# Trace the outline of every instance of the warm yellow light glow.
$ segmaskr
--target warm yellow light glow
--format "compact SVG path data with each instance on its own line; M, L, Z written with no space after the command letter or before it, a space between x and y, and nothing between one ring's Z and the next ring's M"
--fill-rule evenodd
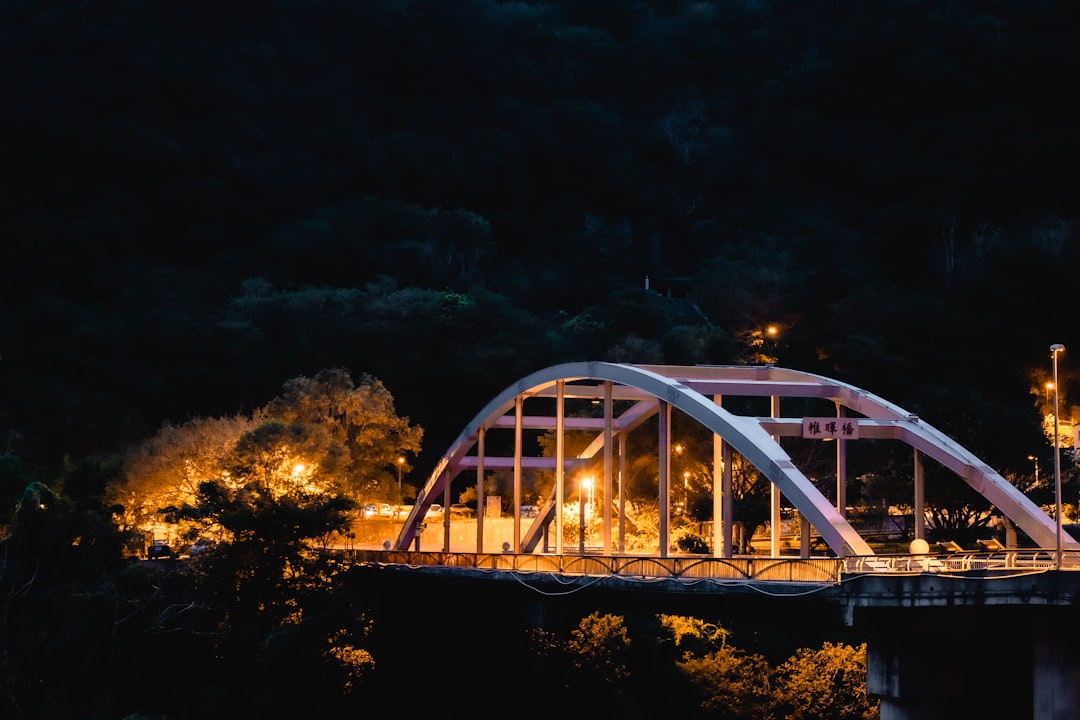
M291 473L294 478L298 478L306 469L305 463L299 462L293 466Z
M594 498L594 479L591 475L581 479L581 489L585 491L586 497L581 499L579 492L579 502L583 502L583 510L587 518L591 517Z
M766 329L766 333L770 336L774 336L778 334L778 327L774 325L769 325Z

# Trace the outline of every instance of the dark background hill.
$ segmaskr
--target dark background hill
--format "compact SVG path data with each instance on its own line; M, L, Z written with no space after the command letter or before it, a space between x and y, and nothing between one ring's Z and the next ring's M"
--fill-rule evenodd
M747 361L747 338L770 322L782 329L775 351L778 364L839 377L918 412L996 465L1028 471L1027 455L1045 449L1037 409L1052 342L1079 348L1072 323L1078 248L1080 113L1072 97L1080 63L1078 8L1067 0L851 0L710 2L422 0L139 3L122 1L15 0L0 4L0 239L0 423L5 451L48 482L68 463L121 451L169 421L242 412L269 401L287 379L338 366L382 379L406 416L426 430L418 477L492 395L529 372L566 360L724 364ZM1067 354L1062 365L1062 392L1072 374Z

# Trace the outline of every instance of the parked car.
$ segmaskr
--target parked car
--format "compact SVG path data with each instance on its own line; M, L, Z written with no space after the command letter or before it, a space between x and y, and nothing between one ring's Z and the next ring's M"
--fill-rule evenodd
M532 518L537 517L539 509L536 505L522 505L520 511L520 516L523 518Z
M196 556L211 550L215 545L214 541L203 538L199 538L189 547L189 555Z
M451 505L450 511L452 516L455 515L466 517L473 517L473 512L467 505L458 503Z
M166 559L173 558L175 555L171 547L167 544L160 542L154 542L147 548L147 559Z

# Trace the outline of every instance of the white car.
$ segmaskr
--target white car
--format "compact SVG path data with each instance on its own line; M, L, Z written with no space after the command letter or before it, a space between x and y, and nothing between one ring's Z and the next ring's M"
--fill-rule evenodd
M187 554L194 556L199 555L208 551L214 547L215 543L211 540L203 538L198 538L190 547Z

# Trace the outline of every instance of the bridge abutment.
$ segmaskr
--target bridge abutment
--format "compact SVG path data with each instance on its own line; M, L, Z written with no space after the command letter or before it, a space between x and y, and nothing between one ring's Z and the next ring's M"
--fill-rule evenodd
M867 691L880 700L881 720L938 720L979 716L1039 720L1065 720L1080 717L1080 633L1075 632L1080 616L1072 602L1080 574L1051 572L1019 578L983 579L979 582L925 575L902 578L867 578L857 594L847 594L849 624L867 639Z
M1080 632L1076 632L1077 613L1062 614L1053 624L1042 623L1038 628L1033 646L1034 710L1034 720L1065 720L1080 717Z

